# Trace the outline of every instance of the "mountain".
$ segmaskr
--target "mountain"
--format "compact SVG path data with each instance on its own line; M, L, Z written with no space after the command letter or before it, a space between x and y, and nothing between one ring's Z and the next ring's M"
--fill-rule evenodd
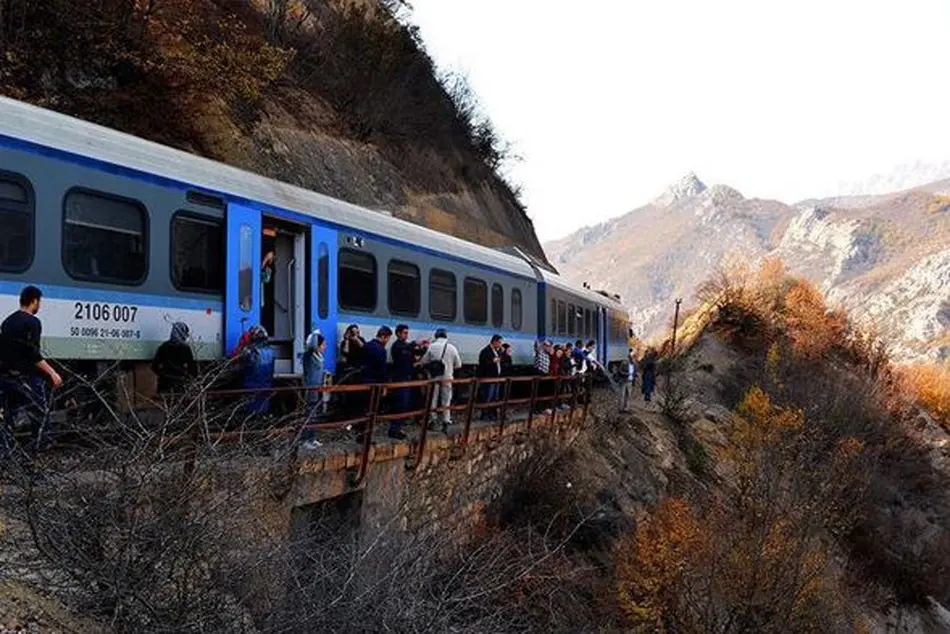
M477 97L463 78L437 71L402 0L268 0L264 2L223 2L219 0L170 0L135 2L109 0L26 2L0 3L0 94L68 114L373 209L491 247L517 246L540 259L545 256L516 190L498 172L512 153L478 105Z
M651 202L624 215L544 245L548 258L568 279L619 291L639 334L649 337L662 333L669 324L675 298L683 298L686 306L693 303L696 286L711 276L719 266L735 261L755 261L770 255L780 257L791 272L806 275L826 293L830 300L847 309L860 322L874 326L890 343L898 359L950 358L950 179L887 194L852 196L808 200L792 205L773 200L746 198L738 191L725 185L706 186L695 174L688 174Z

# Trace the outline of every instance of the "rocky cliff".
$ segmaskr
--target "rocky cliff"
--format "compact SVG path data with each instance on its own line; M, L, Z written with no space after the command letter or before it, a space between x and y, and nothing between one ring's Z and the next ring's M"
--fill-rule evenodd
M697 285L720 266L778 255L793 272L807 276L821 287L833 301L848 309L856 318L876 328L889 342L900 359L947 358L950 352L945 332L950 319L950 181L942 181L893 194L804 201L793 206L774 200L747 199L737 191L721 184L708 187L691 173L650 203L623 216L544 245L551 262L570 279L618 289L630 311L636 330L648 337L659 334L668 326L674 299L681 296L690 305Z

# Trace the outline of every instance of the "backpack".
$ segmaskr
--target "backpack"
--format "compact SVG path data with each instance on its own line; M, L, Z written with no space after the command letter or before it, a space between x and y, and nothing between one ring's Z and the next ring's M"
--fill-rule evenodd
M425 366L426 371L431 378L436 378L444 375L445 371L445 364L443 360L449 343L446 339L440 359L435 359L428 362Z

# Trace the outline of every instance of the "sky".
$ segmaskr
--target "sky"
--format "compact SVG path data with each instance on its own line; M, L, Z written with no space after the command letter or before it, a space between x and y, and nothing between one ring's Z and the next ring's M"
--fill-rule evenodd
M627 212L649 201L691 170L707 184L724 183L751 197L775 198L787 202L838 194L846 185L915 161L942 163L950 159L950 0L800 0L793 2L747 0L412 0L411 21L419 26L427 48L439 67L466 73L486 112L523 159L509 168L510 176L524 188L524 200L542 242Z

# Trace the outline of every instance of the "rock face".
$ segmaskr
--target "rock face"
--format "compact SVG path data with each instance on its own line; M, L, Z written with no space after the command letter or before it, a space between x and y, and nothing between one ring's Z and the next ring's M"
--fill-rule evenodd
M950 356L950 337L943 341L950 315L950 181L942 181L893 194L805 201L794 206L771 200L749 199L726 185L707 186L691 172L648 204L625 215L544 245L550 261L575 282L616 289L629 309L638 334L648 337L662 334L671 322L674 298L682 297L686 306L691 305L697 285L709 277L717 267L737 260L752 262L770 255L780 257L792 272L806 276L861 321L876 327L901 359L944 359Z

